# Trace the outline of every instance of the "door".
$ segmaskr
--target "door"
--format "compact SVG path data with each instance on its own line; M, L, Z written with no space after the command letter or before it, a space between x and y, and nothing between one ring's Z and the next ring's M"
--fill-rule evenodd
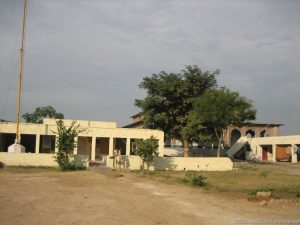
M279 161L290 161L291 159L291 146L283 145L277 145L276 148L276 160Z
M262 147L262 157L263 161L268 161L268 149L266 147Z

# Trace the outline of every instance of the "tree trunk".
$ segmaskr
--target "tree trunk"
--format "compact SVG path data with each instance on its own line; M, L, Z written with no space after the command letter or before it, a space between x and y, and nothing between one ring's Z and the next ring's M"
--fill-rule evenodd
M183 142L184 153L184 157L189 157L189 140L188 139L184 139Z
M140 166L140 173L144 173L144 162L143 160Z
M221 149L222 139L219 139L218 143L217 156L218 157L220 157L220 153Z
M219 136L215 130L216 134L216 135L218 139L218 144L217 157L220 157L221 146L223 142L225 136L227 132L227 129L222 129L222 131L220 135Z

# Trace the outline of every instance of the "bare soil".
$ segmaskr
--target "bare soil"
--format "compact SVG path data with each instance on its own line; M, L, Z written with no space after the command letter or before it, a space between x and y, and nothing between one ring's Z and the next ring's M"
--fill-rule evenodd
M17 172L6 170L0 172L0 225L57 225L67 225L128 224L132 225L151 224L203 224L207 225L228 224L237 224L234 220L300 220L299 212L300 202L295 200L291 201L284 200L280 201L253 202L239 196L235 198L218 193L210 193L201 189L178 184L167 184L138 177L130 173L120 174L109 170L95 171L71 172L41 171L33 172Z

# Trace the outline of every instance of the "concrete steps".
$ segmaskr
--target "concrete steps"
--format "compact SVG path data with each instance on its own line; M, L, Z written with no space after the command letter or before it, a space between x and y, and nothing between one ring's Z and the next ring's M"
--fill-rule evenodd
M106 163L100 162L102 161L97 161L89 160L89 169L105 169L107 168Z
M248 141L248 139L245 135L244 137L242 137L232 146L231 147L227 152L228 157L233 157L235 153L236 154Z

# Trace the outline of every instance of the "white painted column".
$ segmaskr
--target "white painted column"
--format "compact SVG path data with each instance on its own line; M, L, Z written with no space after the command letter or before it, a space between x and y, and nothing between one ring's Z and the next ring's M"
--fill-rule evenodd
M297 145L292 145L291 148L291 162L293 163L297 163L297 149L298 149Z
M35 153L38 154L39 154L40 140L40 134L36 134L35 150Z
M130 155L130 138L127 138L126 141L126 154L127 156Z
M75 136L74 141L76 145L76 146L73 150L73 154L76 155L77 155L78 149L78 137L76 137Z
M111 137L109 139L109 156L113 156L114 146L114 139L115 138Z
M256 155L257 159L258 159L262 161L263 161L262 152L262 148L259 144L256 148L257 153L257 157Z
M94 135L92 138L91 154L91 160L95 160L96 154L96 138Z
M57 143L58 135L56 135L55 140L55 153L59 152L58 151L58 148Z
M159 143L158 141L159 147L158 146L159 149L159 156L162 157L163 157L164 151L164 135L162 135L159 139Z
M277 145L273 144L272 147L272 162L276 162L276 149Z

